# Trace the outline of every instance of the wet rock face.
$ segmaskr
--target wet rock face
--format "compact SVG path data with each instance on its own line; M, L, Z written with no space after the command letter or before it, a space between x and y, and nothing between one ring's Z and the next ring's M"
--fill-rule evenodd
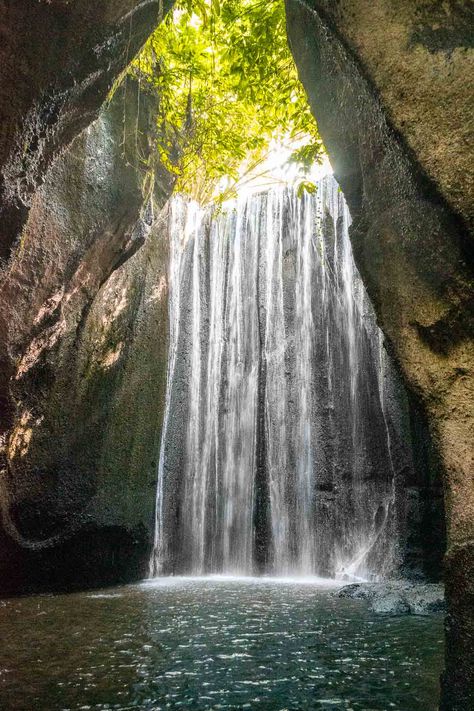
M118 89L111 103L103 109L98 120L80 135L58 161L35 196L21 241L1 279L0 346L5 368L4 392L9 406L3 412L2 481L1 497L3 525L0 535L0 585L3 592L80 587L133 579L145 574L153 530L154 486L166 373L167 345L167 240L160 213L172 189L171 177L156 163L148 173L142 167L154 149L154 101L131 80Z
M339 2L287 0L289 39L302 80L354 220L351 233L355 259L377 313L379 323L389 339L406 380L424 409L443 464L448 542L446 569L459 583L455 589L447 582L448 619L447 670L444 687L444 708L453 711L474 706L474 667L472 661L473 606L472 601L472 542L474 535L473 443L474 439L474 339L472 221L472 168L467 141L472 90L468 86L472 56L465 29L471 12L468 3L398 3L343 0Z
M95 119L115 79L133 58L162 16L172 5L171 0L150 0L146 2L135 0L98 0L92 3L87 0L52 0L34 2L20 1L0 3L0 127L0 260L6 259L27 217L32 197L52 160L83 129Z
M443 585L439 584L422 583L418 584L404 581L390 581L385 583L369 583L353 584L345 586L336 593L338 597L368 601L371 609L376 613L393 616L407 614L422 616L445 612L444 592Z

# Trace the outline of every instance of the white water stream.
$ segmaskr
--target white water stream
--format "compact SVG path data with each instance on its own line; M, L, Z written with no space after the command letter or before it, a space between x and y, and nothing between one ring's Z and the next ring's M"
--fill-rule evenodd
M210 573L300 575L318 575L354 578L381 576L389 572L396 562L395 469L392 451L402 437L395 427L400 418L393 392L384 392L393 380L380 333L353 259L348 233L351 216L333 177L320 179L316 193L298 198L294 189L285 187L242 197L219 211L205 211L178 196L172 202L170 284L170 348L167 401L158 474L155 547L150 573L206 574Z

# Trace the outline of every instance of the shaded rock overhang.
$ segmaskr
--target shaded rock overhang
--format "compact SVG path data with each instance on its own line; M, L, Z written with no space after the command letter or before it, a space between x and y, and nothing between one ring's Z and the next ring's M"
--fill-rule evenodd
M0 220L0 261L5 261L19 236L30 206L32 196L43 180L47 168L62 149L95 119L115 80L131 61L149 35L173 4L172 0L67 0L3 0L0 4Z

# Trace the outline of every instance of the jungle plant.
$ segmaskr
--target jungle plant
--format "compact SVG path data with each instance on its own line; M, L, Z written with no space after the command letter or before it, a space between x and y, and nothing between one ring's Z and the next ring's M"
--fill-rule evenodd
M280 141L299 145L292 158L304 171L321 158L323 147L287 44L283 0L181 0L154 33L133 65L132 71L159 95L158 128L158 149L161 161L177 176L177 190L190 194L201 203L229 197L238 186L262 170L270 145ZM302 178L302 190L311 188L311 182Z

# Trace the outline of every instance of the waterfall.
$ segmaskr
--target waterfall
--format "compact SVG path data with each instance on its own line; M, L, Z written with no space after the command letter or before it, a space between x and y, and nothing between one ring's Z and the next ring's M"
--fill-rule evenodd
M354 579L387 575L397 563L396 455L400 461L410 460L399 426L402 416L393 369L353 258L348 233L351 218L337 183L329 175L318 182L316 192L298 197L294 188L282 187L244 196L223 207L204 210L179 196L172 201L170 228L170 346L167 397L158 472L155 543L150 573L211 573L304 575L313 574Z

